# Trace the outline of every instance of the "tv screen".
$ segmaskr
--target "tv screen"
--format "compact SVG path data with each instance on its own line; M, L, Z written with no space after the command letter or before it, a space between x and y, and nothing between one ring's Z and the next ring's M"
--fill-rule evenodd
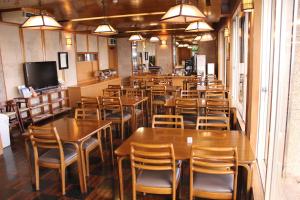
M24 71L25 83L27 87L33 87L33 89L37 90L41 90L47 88L58 86L58 80L56 62L54 61L47 61L45 62L30 62L24 63Z

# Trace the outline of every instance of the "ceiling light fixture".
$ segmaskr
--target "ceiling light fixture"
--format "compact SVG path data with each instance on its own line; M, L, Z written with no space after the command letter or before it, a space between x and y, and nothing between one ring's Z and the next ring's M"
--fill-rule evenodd
M224 28L224 37L229 37L229 30L226 26L226 28Z
M150 42L159 42L160 40L158 37L154 36L150 38Z
M185 30L187 32L197 32L208 31L212 31L213 29L209 24L204 21L196 21L198 22L194 22L189 25Z
M43 13L44 12L41 8L41 0L39 2L39 13L40 14L29 17L21 26L21 28L38 29L49 30L62 29L62 27L54 18Z
M129 41L141 41L145 39L139 34L133 34L135 35L131 35L129 39Z
M208 33L204 34L203 34L200 40L200 42L202 42L211 41L215 39L212 34Z
M200 35L195 38L193 39L196 41L200 41L202 36Z
M183 48L185 46L183 44L179 44L178 46L179 48Z
M174 6L169 9L164 15L161 19L161 21L171 23L187 23L199 20L200 19L205 18L205 15L195 6L184 2L186 1L182 0L181 3Z
M105 19L104 23L99 25L94 32L94 33L102 35L112 35L117 34L117 32L108 22L107 18L106 17L103 19ZM104 17L105 15L106 16L104 0L102 0L103 9Z
M252 12L254 9L254 4L253 0L242 0L242 8L243 12Z

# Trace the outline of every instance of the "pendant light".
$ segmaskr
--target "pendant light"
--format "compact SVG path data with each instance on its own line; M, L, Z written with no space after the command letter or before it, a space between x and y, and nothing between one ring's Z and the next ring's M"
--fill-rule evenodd
M129 41L141 41L145 39L139 34L133 34L135 35L131 35L129 39Z
M164 15L161 19L161 21L169 23L187 23L199 20L200 19L205 18L205 16L196 6L186 3L187 0L182 0L180 3L170 8Z
M211 41L215 39L212 34L208 33L204 34L201 36L200 42L202 42Z
M105 19L104 23L100 24L96 29L94 32L95 33L102 35L112 35L117 34L117 32L108 22L106 16L104 0L102 0L103 10L103 14L104 12Z
M195 38L193 39L196 41L200 41L202 36L200 35Z
M21 28L38 29L49 30L62 29L62 27L54 18L43 13L42 9L41 8L41 0L39 2L39 13L40 14L29 17L21 26Z
M196 21L198 22L194 22L189 25L185 30L187 32L195 32L208 31L212 31L213 29L209 24L204 21Z
M242 8L243 12L252 12L254 9L254 4L253 0L242 0Z
M160 40L157 36L153 36L150 38L150 42L159 42Z

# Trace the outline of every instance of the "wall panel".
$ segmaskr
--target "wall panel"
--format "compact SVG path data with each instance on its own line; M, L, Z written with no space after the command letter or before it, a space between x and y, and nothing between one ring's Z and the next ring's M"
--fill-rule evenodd
M42 38L42 34L40 30L36 30L24 29L23 32L24 42L25 54L26 62L32 62L43 61L44 57L43 58ZM14 39L18 36L15 36ZM14 47L15 49L15 46Z
M97 37L98 36L92 35L88 35L88 46L89 44L88 49L89 47L88 51L91 52L98 52Z
M87 46L87 35L85 34L76 34L76 38L77 52L86 52L88 51Z
M75 49L74 41L75 37L75 34L70 33L66 32L61 32L62 36L62 50L68 53L69 68L63 71L65 80L64 78L64 80L66 85L73 85L77 84L76 64ZM71 38L72 40L72 45L66 45L66 38Z
M0 23L0 45L1 55L3 70L4 78L6 89L7 95L7 99L10 99L20 95L18 95L17 86L24 84L24 79L22 63L23 63L23 58L20 40L19 33L19 27L17 26L5 24ZM30 53L33 54L35 53Z
M131 76L132 72L131 55L131 42L127 39L129 38L120 38L117 40L117 44L118 52L117 50L118 56L119 71L119 75L121 78L125 78Z
M101 70L106 69L110 68L109 67L108 56L108 43L107 38L103 37L99 37L98 42L99 40L99 65Z
M168 37L164 39L166 39L167 43L166 45L162 45L158 44L156 47L156 65L162 67L162 74L171 74L173 69L172 58L172 44L171 37Z

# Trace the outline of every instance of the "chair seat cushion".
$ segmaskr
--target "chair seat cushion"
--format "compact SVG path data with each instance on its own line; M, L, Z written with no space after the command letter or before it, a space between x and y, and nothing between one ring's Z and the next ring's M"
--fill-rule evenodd
M155 96L152 101L153 104L165 104L166 101L172 98L172 96L168 95L164 95L166 96Z
M16 117L16 112L4 112L1 114L3 114L9 117L10 119L12 117Z
M219 175L213 174L194 173L194 177L193 186L195 190L203 191L208 192L223 193L232 192L233 190L234 175L232 174Z
M40 156L39 158L39 162L50 163L58 164L60 163L60 159L59 150L57 149L53 149L49 150L45 153ZM69 144L68 145L64 145L63 149L65 162L69 162L70 161L74 158L77 157L77 153L75 148L73 145Z
M108 114L106 117L107 120L112 119L121 119L121 114L120 112L116 112L114 113ZM124 111L123 114L123 118L125 121L130 119L131 118L131 114L128 112Z
M151 170L140 170L142 171L138 172L137 181L137 185L140 185L148 187L154 187L167 188L171 188L172 186L172 171L170 170L161 171ZM178 182L180 177L180 168L177 168L176 171L176 182Z
M96 138L92 137L90 137L90 138L86 140L83 144L83 149L86 149L90 147L98 144L98 140Z
M195 114L183 114L184 124L186 124L191 125L196 124L197 120L197 115Z

